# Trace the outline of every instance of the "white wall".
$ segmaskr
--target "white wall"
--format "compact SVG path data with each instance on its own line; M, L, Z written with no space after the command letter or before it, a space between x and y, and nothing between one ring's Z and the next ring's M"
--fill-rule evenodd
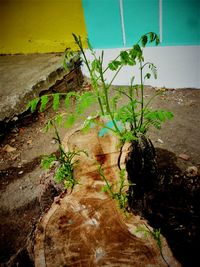
M175 88L200 88L200 46L172 46L166 47L149 47L145 48L144 53L145 62L149 61L153 63L157 66L158 72L158 79L156 80L153 79L147 80L147 85L158 87ZM139 83L138 76L139 78L139 73L137 69L128 67L126 67L119 75L116 79L114 83L116 85L125 85L129 84L131 76L133 75L136 77L134 82ZM104 49L105 65L111 60L115 58L122 49ZM106 75L107 81L111 79L112 75L112 71ZM83 67L83 72L87 77L88 73L85 67ZM97 55L101 53L101 50L97 49L96 51ZM88 57L89 55L88 51L87 53Z

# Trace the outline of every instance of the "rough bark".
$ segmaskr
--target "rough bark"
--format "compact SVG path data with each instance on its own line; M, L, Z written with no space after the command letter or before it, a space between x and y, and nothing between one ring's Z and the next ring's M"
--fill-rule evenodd
M141 135L137 141L133 141L130 146L129 151L126 158L126 168L128 175L128 179L130 184L129 189L129 204L130 208L139 208L143 208L144 204L145 194L152 190L156 180L157 176L156 156L154 147L150 139L143 135ZM143 203L139 203L139 199L143 199Z

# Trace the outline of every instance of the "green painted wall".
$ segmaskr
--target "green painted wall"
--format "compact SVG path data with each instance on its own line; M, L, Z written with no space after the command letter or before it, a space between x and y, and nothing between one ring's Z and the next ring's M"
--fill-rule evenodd
M163 0L163 45L200 45L200 0Z
M118 0L82 0L83 5L84 9L84 14L86 22L88 35L91 43L95 47L99 47L104 48L108 47L112 48L122 46L123 42L121 28L120 11L119 4Z
M136 42L137 42L140 36L145 33L152 31L158 33L159 33L159 1L157 0L127 0L123 0L124 14L125 29L126 35L126 45L130 46Z
M141 35L149 31L153 31L159 34L162 33L162 46L175 45L200 45L200 0L161 0L163 1L155 0L122 0L121 2L123 6L123 17L126 40L125 45L129 46L136 42ZM123 37L120 10L120 0L82 0L83 4L87 30L90 41L95 48L123 47Z

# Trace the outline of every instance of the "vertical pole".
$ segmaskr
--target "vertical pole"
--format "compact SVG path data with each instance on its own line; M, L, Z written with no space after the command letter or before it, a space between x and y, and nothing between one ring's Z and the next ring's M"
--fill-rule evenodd
M122 33L123 42L123 46L126 46L126 35L125 28L124 19L123 4L123 0L119 0L120 10L121 23Z
M161 0L159 0L159 33L160 37L159 35L160 39L160 43L162 43L163 39L163 1Z

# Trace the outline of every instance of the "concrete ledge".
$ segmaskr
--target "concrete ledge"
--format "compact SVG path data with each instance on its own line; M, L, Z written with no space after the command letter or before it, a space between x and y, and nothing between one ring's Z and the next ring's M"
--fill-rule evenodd
M52 86L56 85L59 91L63 91L70 90L70 81L73 75L70 71L65 71L62 66L63 54L57 53L55 54L41 54L19 55L12 55L0 56L0 122L4 121L6 123L13 120L13 118L23 113L26 109L27 103L32 99L44 93L49 90ZM79 67L80 63L76 65Z

